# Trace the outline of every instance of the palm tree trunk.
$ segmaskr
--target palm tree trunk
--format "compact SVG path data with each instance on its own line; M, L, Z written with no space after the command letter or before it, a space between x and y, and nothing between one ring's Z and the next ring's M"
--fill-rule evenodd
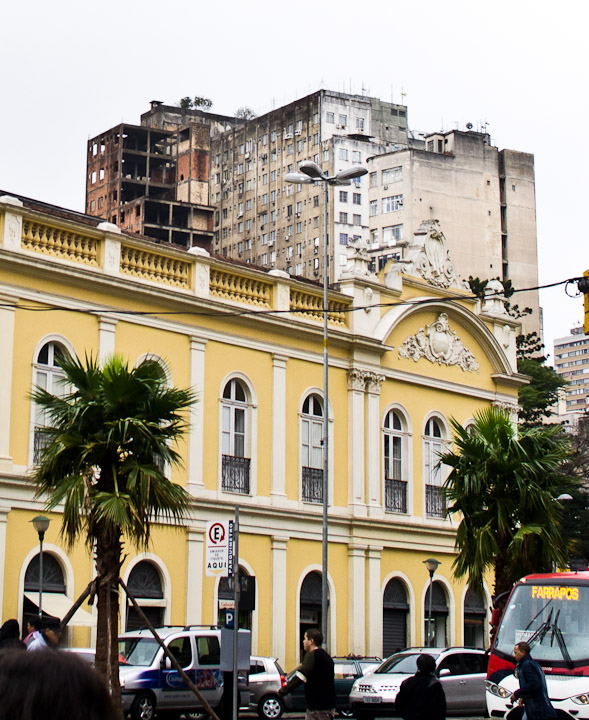
M122 547L120 537L110 538L105 534L98 532L96 539L96 562L98 589L97 594L97 635L95 668L104 680L110 692L118 717L122 720L123 716L121 700L121 691L119 679L118 652L119 617L119 587L118 583L120 571Z
M509 538L505 537L500 537L497 541L499 549L495 561L494 596L496 597L503 593L511 590L513 583L510 577L507 565Z

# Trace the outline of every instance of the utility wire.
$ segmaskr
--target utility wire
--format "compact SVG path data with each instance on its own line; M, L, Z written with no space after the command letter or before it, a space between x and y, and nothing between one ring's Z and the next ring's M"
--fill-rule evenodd
M205 317L250 316L258 316L288 314L307 314L315 312L323 312L323 307L280 310L274 309L246 309L226 308L222 310L208 311L184 310L138 310L94 308L72 308L61 305L37 305L17 304L15 308L29 312L50 312L63 311L84 314L120 314L130 316L157 316L180 315ZM458 301L489 299L495 297L504 297L504 293L498 291L481 295L472 294L456 294L441 298L419 298L383 303L379 303L357 306L350 306L327 310L329 315L347 313L376 308L388 308L406 306L415 306L445 303L454 304ZM512 294L545 289L578 282L582 278L572 278L548 284L512 290ZM3 302L0 306L14 308L15 304Z

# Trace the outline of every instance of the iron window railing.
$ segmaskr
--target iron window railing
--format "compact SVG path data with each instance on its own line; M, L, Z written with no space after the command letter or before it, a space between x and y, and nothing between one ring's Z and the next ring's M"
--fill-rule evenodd
M34 433L33 452L33 460L34 464L38 464L42 452L50 443L51 439L50 435L44 427L35 427Z
M407 482L405 481L388 478L385 478L385 510L390 512L403 513L407 513Z
M303 501L308 502L319 503L323 503L323 470L320 468L304 467L302 469L302 489Z
M249 494L250 490L250 459L236 456L222 455L222 487L223 491L245 494Z
M446 505L442 487L428 484L426 487L426 515L430 517L438 517L442 518L445 517Z

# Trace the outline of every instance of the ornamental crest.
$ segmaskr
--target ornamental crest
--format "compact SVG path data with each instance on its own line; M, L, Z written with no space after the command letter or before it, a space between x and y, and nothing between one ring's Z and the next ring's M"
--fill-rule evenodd
M457 365L464 371L475 372L479 370L479 365L472 352L465 347L454 331L450 329L447 313L440 313L434 322L426 326L425 330L421 327L416 334L407 338L399 350L399 357L403 358L412 359L416 362L423 357L434 363L450 366Z
M432 285L445 289L451 286L460 287L460 283L446 246L446 241L438 220L428 220L422 222L419 228L415 233L415 242L408 250L405 267L403 273L418 275Z

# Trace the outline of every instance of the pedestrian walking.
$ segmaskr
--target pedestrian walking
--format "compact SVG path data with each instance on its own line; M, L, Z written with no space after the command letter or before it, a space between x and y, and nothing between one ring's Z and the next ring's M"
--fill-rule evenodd
M41 629L41 620L37 617L32 617L26 621L27 636L23 639L26 646L27 646L33 638L34 634Z
M303 662L287 685L280 689L278 693L281 697L289 693L303 683L307 707L306 720L333 720L336 710L336 699L334 679L334 667L333 660L326 651L322 648L323 636L320 630L316 628L309 628L304 635L303 645L305 652Z
M398 714L405 720L445 720L446 712L446 701L444 689L435 675L435 659L430 654L421 654L417 659L417 673L402 682L395 700L395 708Z
M517 664L515 674L519 681L520 688L511 695L511 701L524 706L524 720L550 720L558 716L550 702L545 678L542 668L530 655L530 645L526 642L518 642L514 648L514 655Z
M26 647L26 651L32 651L57 649L60 641L61 633L59 623L55 621L50 621L45 623L42 630L35 632Z

